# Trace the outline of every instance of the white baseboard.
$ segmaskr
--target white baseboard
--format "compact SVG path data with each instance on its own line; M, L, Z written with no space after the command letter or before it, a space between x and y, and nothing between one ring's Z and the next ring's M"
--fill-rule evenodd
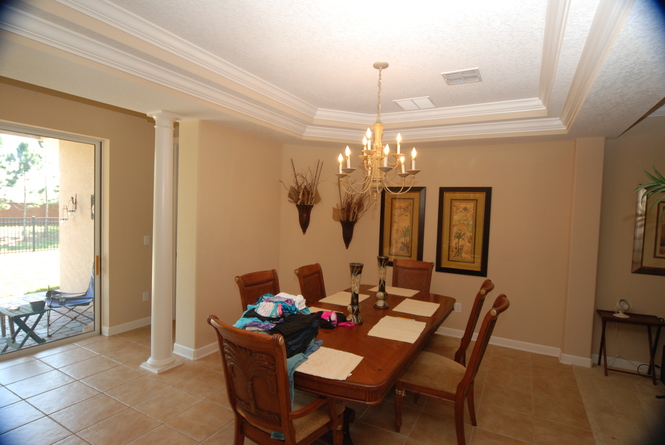
M490 340L490 344L501 346L513 349L525 351L543 355L557 357L561 363L590 368L592 364L591 358L567 355L562 353L560 348L546 346L492 336ZM437 334L445 335L457 338L461 338L464 331L442 327L437 330ZM474 341L477 337L477 333L473 337Z
M178 344L174 344L174 354L190 360L197 360L214 353L217 353L219 349L218 344L215 342L198 349L194 349L183 346Z
M147 317L142 319L137 320L127 323L111 327L102 326L102 335L109 336L118 334L140 328L151 324L151 317Z

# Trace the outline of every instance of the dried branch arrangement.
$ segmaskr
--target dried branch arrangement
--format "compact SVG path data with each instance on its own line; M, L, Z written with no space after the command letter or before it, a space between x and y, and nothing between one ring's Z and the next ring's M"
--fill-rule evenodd
M339 204L338 202L333 209L333 220L338 221L358 221L370 207L371 196L367 193L361 194L352 194L342 191L340 184L338 183Z
M293 175L293 184L288 187L281 181L283 185L288 192L288 200L298 205L313 205L317 203L321 200L318 190L318 186L323 164L320 160L317 160L316 168L314 172L310 169L306 172L296 172L295 166L293 160L291 160Z

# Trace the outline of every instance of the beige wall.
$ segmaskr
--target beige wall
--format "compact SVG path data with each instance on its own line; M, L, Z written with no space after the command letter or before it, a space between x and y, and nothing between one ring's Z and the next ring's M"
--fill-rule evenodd
M606 142L599 255L590 252L598 238L597 209L604 140L600 139L507 143L449 144L418 150L422 171L416 184L427 188L424 260L435 261L439 186L489 186L493 188L488 274L497 285L494 295L505 292L513 302L494 334L515 344L539 345L548 353L558 349L573 356L588 357L592 346L588 333L595 322L593 348L597 348L598 329L592 307L611 308L618 297L629 297L635 311L665 315L665 302L660 287L665 277L630 274L635 199L631 190L644 179L638 160L648 165L652 157L661 165L665 164L663 118L647 119L618 140ZM379 278L376 264L380 215L378 205L357 224L349 250L343 247L340 224L332 220L331 210L337 199L335 160L341 147L281 145L261 138L205 122L181 122L180 136L177 343L193 350L213 344L212 331L204 322L210 312L231 323L242 313L233 276L255 270L277 268L283 291L299 292L293 269L305 263L321 262L329 292L349 286L348 262L365 262L363 282L374 283ZM103 206L100 210L105 233L103 244L103 324L107 327L127 326L149 317L150 305L141 301L141 292L150 289L150 246L143 246L143 236L151 233L154 132L152 119L5 80L0 83L0 120L14 123L79 134L103 140ZM299 170L314 166L318 158L325 163L320 189L323 201L315 206L307 234L301 234L294 205L286 200L286 192L278 180L290 181L292 157ZM462 330L474 294L484 278L435 272L432 291L456 297L464 305L462 314L453 313L444 325ZM642 362L646 357L644 333L621 328L622 354ZM593 295L594 265L598 257L598 291Z
M63 94L0 78L0 121L84 136L103 141L102 148L102 209L97 205L97 217L101 217L104 235L102 242L102 324L104 328L112 328L144 319L150 315L150 303L141 301L142 292L150 289L151 271L151 247L143 245L143 236L152 234L152 200L154 133L154 122L149 118L101 104L76 99Z
M631 266L636 204L636 197L633 193L634 188L647 180L642 170L642 165L650 170L652 161L661 172L665 172L665 116L646 119L617 139L607 141L603 188L601 239L599 250L598 283L595 307L612 311L618 299L624 298L630 301L633 312L649 314L665 317L665 276L638 274L631 273ZM647 335L644 327L609 324L607 334L608 357L618 355L627 360L646 362L648 350ZM597 315L594 333L594 353L598 353L597 349L600 341L600 324ZM662 337L656 363L660 363L663 342Z
M551 348L563 348L564 329L587 331L587 339L564 353L589 357L591 345L589 337L593 319L592 309L588 310L583 320L567 320L571 230L571 218L575 197L589 198L585 189L576 191L575 184L581 178L574 168L587 147L601 164L590 177L596 182L595 201L599 200L603 144L601 140L528 143L503 143L425 148L418 151L422 169L416 185L426 187L426 203L424 260L435 262L438 214L439 187L492 186L492 199L488 275L497 285L493 295L506 292L511 301L511 307L496 328L495 335L517 342L524 342ZM332 207L337 201L335 161L340 149L286 146L282 162L282 177L289 178L291 157L299 168L313 167L318 159L325 161L320 190L323 200L313 208L309 230L304 236L299 228L295 206L287 201L285 189L281 194L281 239L279 272L283 290L298 292L298 285L292 270L303 264L320 261L324 270L326 286L329 292L348 287L350 282L348 262L364 262L363 283L378 283L377 261L380 213L380 205L364 216L356 226L353 240L347 251L342 241L340 224L332 220ZM434 272L431 291L452 296L462 303L462 313L453 313L443 325L455 329L463 330L475 294L484 278L455 274ZM585 296L587 306L593 308L593 294ZM591 231L597 241L597 223ZM586 282L593 289L595 277ZM577 235L583 237L586 229Z
M88 288L91 270L94 259L94 221L91 217L91 201L90 196L95 194L95 146L66 140L53 140L59 147L59 165L62 173L60 179L60 289L65 292L83 292ZM76 202L76 206L72 201L72 197Z
M179 151L178 235L177 246L178 253L176 343L181 347L196 349L214 342L214 330L206 324L207 315L214 314L227 323L234 323L242 312L237 286L233 280L234 276L257 270L277 268L279 260L280 218L280 173L281 145L225 127L201 121L185 121L180 124Z

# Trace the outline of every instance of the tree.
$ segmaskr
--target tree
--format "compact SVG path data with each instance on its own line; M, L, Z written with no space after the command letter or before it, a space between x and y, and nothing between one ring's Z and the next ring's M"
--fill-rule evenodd
M32 152L27 142L21 142L13 153L9 153L5 155L0 166L6 172L5 185L8 187L15 187L20 180L22 182L23 192L23 239L26 240L27 236L26 228L27 204L27 196L28 192L26 180L26 176L32 169L41 167L42 156L38 153Z

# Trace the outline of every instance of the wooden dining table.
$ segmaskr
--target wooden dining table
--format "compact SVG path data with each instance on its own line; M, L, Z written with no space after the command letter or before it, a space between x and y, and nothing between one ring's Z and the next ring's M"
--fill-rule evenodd
M323 340L322 346L363 356L362 360L345 380L335 380L295 371L294 382L296 388L313 393L345 401L369 405L379 404L389 392L398 379L422 349L453 309L455 298L430 293L420 292L411 297L405 297L389 294L386 300L390 309L377 309L373 307L377 300L374 292L368 290L376 286L368 285L361 285L360 293L370 296L360 303L363 323L352 327L341 326L331 329L320 329L316 340ZM425 322L425 327L416 341L412 343L370 336L367 333L385 316L400 317ZM429 317L413 315L394 311L395 307L407 298L440 304L433 315ZM313 306L324 309L348 314L347 308L339 305L317 302Z

